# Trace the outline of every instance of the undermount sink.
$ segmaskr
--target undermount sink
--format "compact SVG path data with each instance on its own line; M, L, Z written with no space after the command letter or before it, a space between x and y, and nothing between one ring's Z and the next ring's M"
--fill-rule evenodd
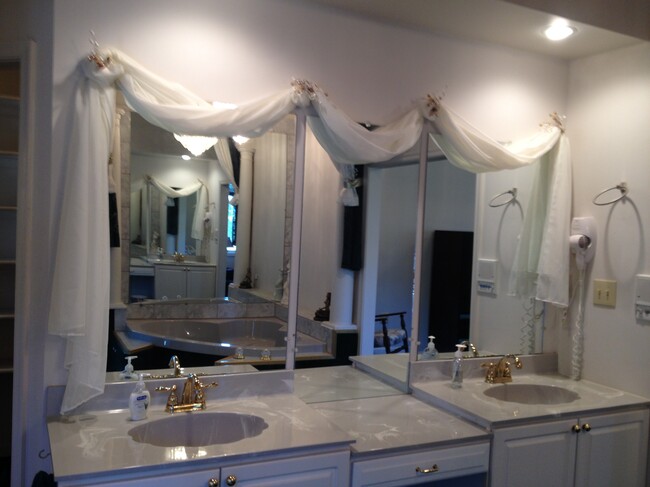
M558 404L569 403L581 398L576 392L557 386L544 385L538 384L518 384L506 384L494 386L484 391L485 395L492 398L507 402L513 402L523 404L538 405Z
M143 424L130 429L128 433L134 441L162 447L169 447L182 446L195 447L230 443L260 435L268 426L264 419L254 415L223 412L196 412L192 413L183 413Z

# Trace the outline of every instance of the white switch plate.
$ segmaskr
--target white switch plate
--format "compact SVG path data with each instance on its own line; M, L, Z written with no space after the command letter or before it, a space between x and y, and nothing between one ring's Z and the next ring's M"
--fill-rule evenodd
M493 259L479 259L478 262L477 283L478 287L478 292L494 296L497 292L497 283L498 261Z
M593 304L598 305L612 307L616 307L617 281L598 279L593 280Z

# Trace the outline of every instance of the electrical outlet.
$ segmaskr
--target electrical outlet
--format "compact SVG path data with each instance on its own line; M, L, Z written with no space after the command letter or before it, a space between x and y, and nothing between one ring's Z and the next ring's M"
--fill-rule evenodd
M593 282L593 304L598 305L612 307L616 307L617 281L595 279Z

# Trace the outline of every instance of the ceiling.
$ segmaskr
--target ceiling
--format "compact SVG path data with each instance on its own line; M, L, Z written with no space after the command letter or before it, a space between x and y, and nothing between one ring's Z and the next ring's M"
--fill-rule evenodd
M323 7L345 12L352 15L413 29L417 29L441 35L497 44L567 60L575 59L641 42L639 39L577 22L570 22L577 30L577 34L563 42L553 42L545 39L542 32L557 16L498 0L307 0Z

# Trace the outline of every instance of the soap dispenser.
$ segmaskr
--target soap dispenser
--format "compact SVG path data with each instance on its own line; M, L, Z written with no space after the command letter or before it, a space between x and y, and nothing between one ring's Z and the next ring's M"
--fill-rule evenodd
M120 374L120 378L126 379L130 379L137 378L137 374L134 373L134 368L131 362L133 358L134 359L138 357L136 356L128 356L124 358L127 360L127 364L126 364L124 369Z
M433 341L435 338L435 336L429 336L428 339L429 340L427 345L423 352L423 357L426 358L435 358L438 353L438 352Z
M129 407L131 419L133 421L144 420L147 416L147 410L150 400L150 394L145 385L142 374L140 374L139 378L134 390L131 394L129 400Z
M457 349L454 355L454 359L452 367L451 387L456 389L462 387L463 375L463 369L462 371L463 363L463 351L467 346L463 344L456 344Z

